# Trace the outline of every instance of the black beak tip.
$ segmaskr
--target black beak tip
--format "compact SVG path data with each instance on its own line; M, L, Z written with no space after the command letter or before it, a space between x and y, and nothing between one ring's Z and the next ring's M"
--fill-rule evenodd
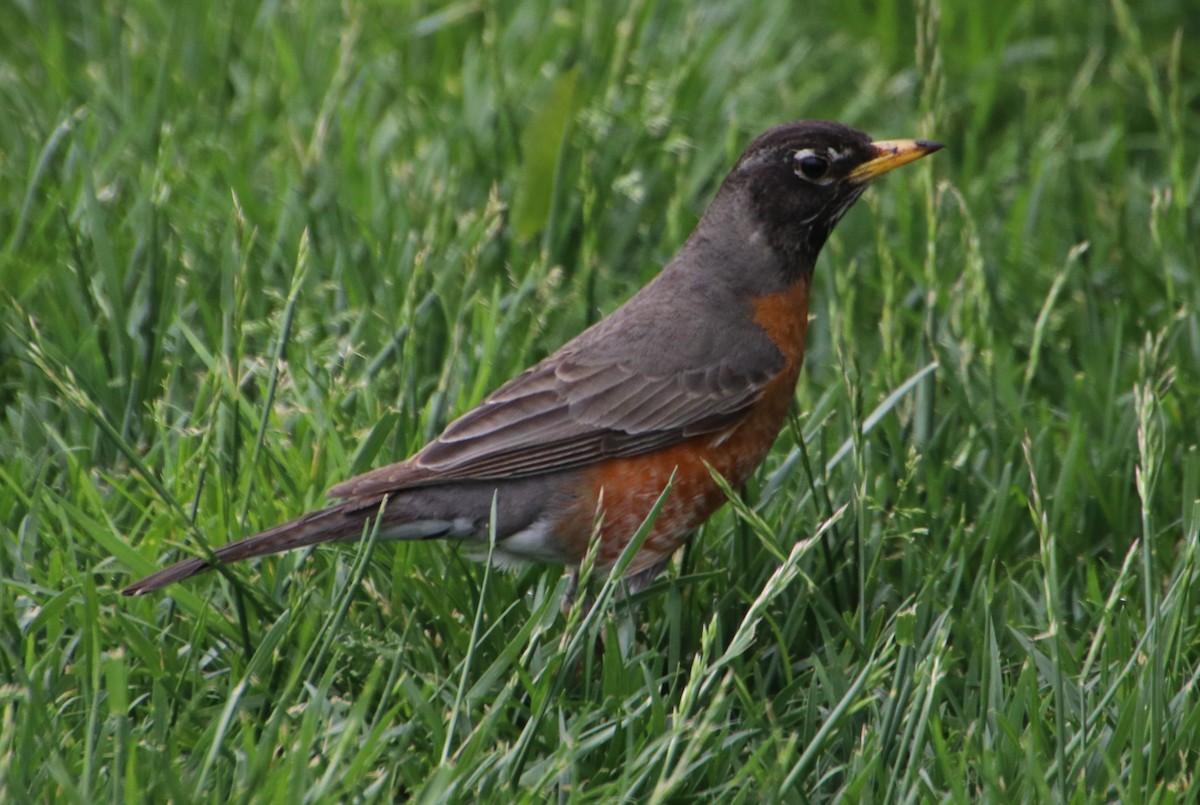
M915 145L928 153L932 153L939 150L943 149L945 146L941 143L933 141L919 139L915 141Z

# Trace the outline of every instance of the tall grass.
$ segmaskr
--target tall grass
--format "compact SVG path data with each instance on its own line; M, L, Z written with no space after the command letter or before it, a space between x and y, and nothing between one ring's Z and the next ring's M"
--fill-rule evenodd
M131 0L114 9L98 3L10 3L0 13L0 797L6 801L545 801L1193 801L1200 796L1200 449L1200 219L1198 12L1165 0L983 4L867 2L658 4L304 2L178 4ZM879 183L839 227L819 266L806 368L790 422L760 474L709 523L633 612L604 594L593 613L559 611L566 580L554 567L500 574L466 561L453 546L430 543L324 548L207 576L141 600L115 592L162 561L248 534L320 504L333 481L408 455L498 384L616 306L675 253L740 149L762 128L797 117L837 118L877 135L934 137L948 149Z

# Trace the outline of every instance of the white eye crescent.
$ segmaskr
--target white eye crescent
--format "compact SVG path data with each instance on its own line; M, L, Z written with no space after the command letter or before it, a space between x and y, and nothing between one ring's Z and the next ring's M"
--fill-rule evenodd
M803 149L796 152L793 156L793 169L796 175L803 179L816 184L824 184L828 182L828 175L832 160L829 152L824 150Z

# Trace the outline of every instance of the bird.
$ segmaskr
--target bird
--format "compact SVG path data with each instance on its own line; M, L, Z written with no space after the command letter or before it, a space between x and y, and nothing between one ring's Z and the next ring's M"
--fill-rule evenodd
M744 484L766 457L784 423L794 396L805 350L810 292L818 255L836 225L875 178L943 148L940 143L919 139L876 141L845 124L821 120L802 120L775 126L753 140L733 166L678 255L626 302L538 363L504 383L411 457L339 483L330 490L332 504L262 532L168 566L124 588L123 595L144 595L214 566L327 542L359 540L374 530L382 540L450 539L485 547L499 564L559 563L576 573L594 541L594 567L611 569L670 484L668 493L622 577L631 593L645 588L660 574L678 548L726 501L716 472L734 489Z

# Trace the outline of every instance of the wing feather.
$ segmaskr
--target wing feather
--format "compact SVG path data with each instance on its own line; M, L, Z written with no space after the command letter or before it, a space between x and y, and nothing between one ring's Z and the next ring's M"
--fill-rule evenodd
M609 458L633 456L667 447L698 435L726 430L739 422L787 360L736 297L718 298L712 286L693 286L688 273L666 271L655 281L670 286L677 313L666 320L645 292L546 359L501 386L476 407L450 424L443 433L410 459L360 475L331 489L334 496L376 495L405 488L455 481L521 478L590 465Z

